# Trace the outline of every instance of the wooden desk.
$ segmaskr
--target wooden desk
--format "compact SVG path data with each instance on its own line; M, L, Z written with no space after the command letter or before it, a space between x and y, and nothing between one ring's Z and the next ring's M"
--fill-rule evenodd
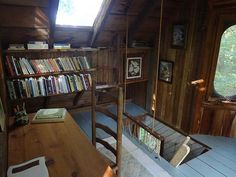
M9 123L8 146L8 166L17 164L41 156L45 156L48 158L52 158L55 162L48 166L49 176L52 177L74 177L73 174L77 174L78 177L111 177L115 176L110 168L103 158L95 148L89 141L73 119L69 114L67 114L64 123L55 123L33 124L28 124L28 125L16 128L13 127L13 118L10 118ZM31 121L32 120L33 114L29 115Z

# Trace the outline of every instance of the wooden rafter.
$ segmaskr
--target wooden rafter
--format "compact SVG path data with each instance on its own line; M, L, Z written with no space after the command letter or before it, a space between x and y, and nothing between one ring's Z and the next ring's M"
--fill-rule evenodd
M102 31L106 20L112 7L114 4L114 0L104 0L103 5L102 3L102 7L96 19L95 20L93 28L93 32L90 39L90 44L88 45L93 46L96 41L101 31Z
M53 42L54 37L55 25L57 10L58 10L59 0L51 0L49 6L50 11L49 12L49 18L50 28L50 32L49 43L52 44Z
M135 33L136 33L147 17L149 13L155 6L155 4L159 1L155 0L147 0L144 5L142 9L138 15L135 21L130 25L129 26L129 30L128 39L129 45L132 40Z

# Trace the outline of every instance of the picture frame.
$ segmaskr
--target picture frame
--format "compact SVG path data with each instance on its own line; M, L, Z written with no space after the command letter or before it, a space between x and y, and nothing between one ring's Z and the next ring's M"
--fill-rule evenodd
M174 62L172 61L164 60L160 60L159 65L159 73L158 77L159 75L158 79L165 82L170 83L172 83L173 77L173 72Z
M129 57L127 58L126 71L126 79L132 79L141 78L142 76L142 57Z
M174 24L172 28L172 40L171 44L172 48L180 48L178 49L184 48L186 47L187 33L187 25L185 24Z

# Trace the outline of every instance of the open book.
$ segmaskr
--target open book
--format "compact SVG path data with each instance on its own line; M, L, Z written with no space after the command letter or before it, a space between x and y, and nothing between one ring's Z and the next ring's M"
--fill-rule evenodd
M40 109L36 114L32 121L32 123L38 123L55 122L62 122L64 121L67 110L64 108L52 108L50 109Z

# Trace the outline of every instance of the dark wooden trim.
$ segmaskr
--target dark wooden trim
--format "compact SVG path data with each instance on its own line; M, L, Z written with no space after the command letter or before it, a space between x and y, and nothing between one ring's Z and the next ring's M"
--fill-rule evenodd
M102 124L98 123L94 124L96 125L96 128L102 129L104 131L108 134L112 136L113 137L115 137L113 138L117 140L117 136L115 132L113 131L108 127Z
M105 0L102 6L101 10L98 15L96 19L95 20L93 28L93 33L90 38L89 44L90 46L94 46L94 44L96 41L100 33L103 29L105 25L105 21L107 20L109 13L114 4L115 1L113 0Z
M150 128L144 124L135 117L126 112L123 114L128 117L126 118L128 118L137 124L141 127L143 128L151 134L157 138L162 141L164 140L164 137L160 134L156 132L155 132Z
M20 26L6 26L0 25L0 28L6 28L7 29L12 28L25 29L48 29L48 27L46 26L36 26L32 27Z
M117 121L117 116L106 109L99 106L96 106L95 109L97 112L100 112L107 116L115 121Z
M73 102L73 106L77 105L77 104L82 96L84 92L84 90L80 91L82 92L77 92L75 97L74 98Z
M91 107L92 111L91 109L92 121L92 143L96 148L96 98L95 91L96 87L95 80L94 81L96 74L97 73L92 73L92 92L91 99L92 109Z
M49 10L49 15L50 31L49 43L51 46L54 42L54 32L55 30L56 16L59 4L59 0L51 0L49 1L50 3L49 8L50 12Z
M134 122L135 123L139 126L141 127L152 135L156 138L160 140L161 142L160 150L160 154L162 157L164 150L164 141L165 141L164 137L155 131L154 131L150 128L141 122L138 118L139 117L139 118L142 116L135 117L134 117L128 113L126 112L124 112L124 115L128 117L127 118Z
M144 5L143 6L142 10L141 10L136 19L131 25L129 25L128 39L129 47L134 35L139 29L141 25L143 25L144 20L148 17L149 12L153 9L158 1L154 0L146 0Z
M117 154L117 152L110 144L103 140L99 138L96 138L96 141L101 144L109 150L116 156Z

